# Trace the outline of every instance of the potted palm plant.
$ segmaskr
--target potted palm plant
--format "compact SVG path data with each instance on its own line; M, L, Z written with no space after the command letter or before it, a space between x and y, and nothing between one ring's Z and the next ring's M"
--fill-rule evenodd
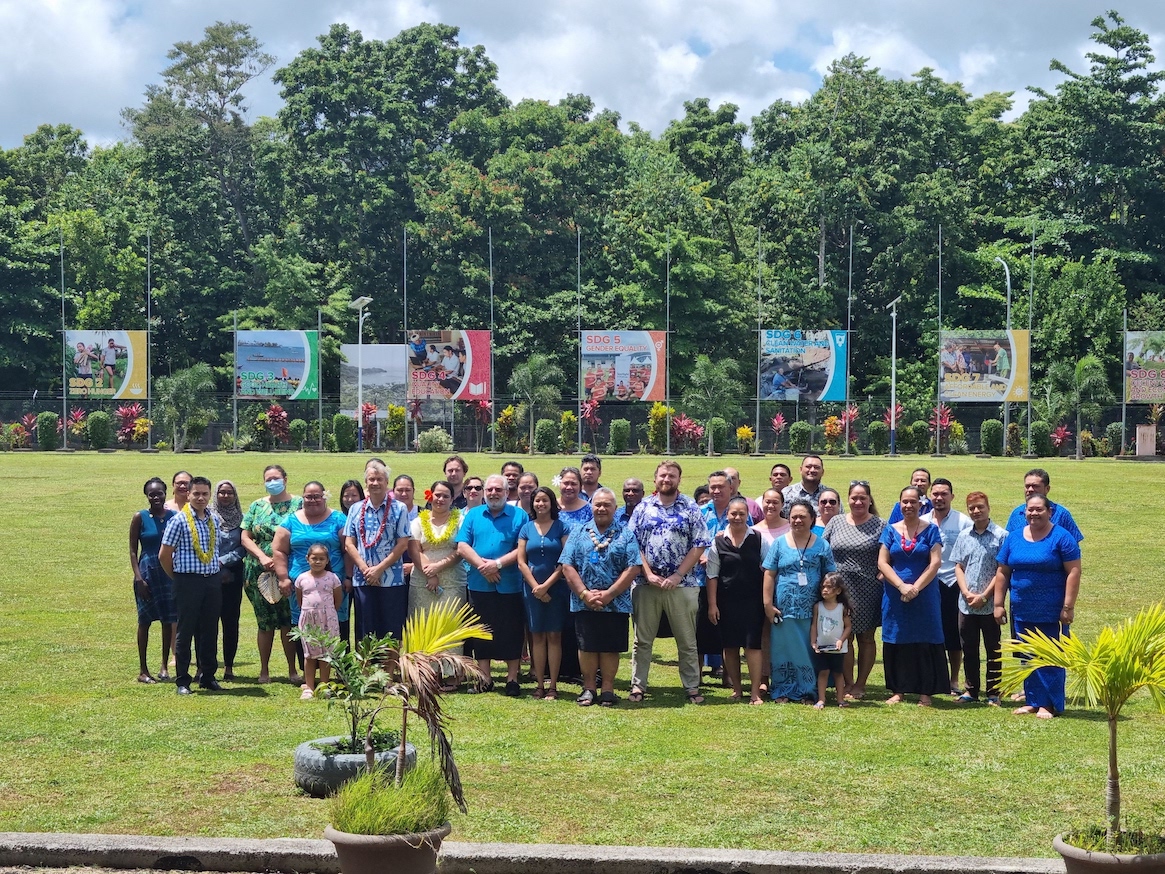
M436 856L442 840L449 832L450 799L463 812L467 810L442 701L443 678L453 670L478 678L477 662L461 654L462 645L471 638L491 639L492 635L468 606L442 603L415 614L406 623L399 643L389 642L375 671L382 672L379 697L367 714L366 759L362 774L342 786L331 802L331 822L324 835L334 843L344 874L364 874L385 869L412 872L436 871ZM399 741L394 762L377 764L371 744L372 727L381 711L392 706L400 706ZM420 719L428 733L432 756L406 774L406 754L410 714Z
M1139 873L1165 872L1165 838L1160 834L1121 830L1121 794L1117 750L1117 725L1122 708L1134 693L1146 689L1160 712L1165 712L1165 605L1157 604L1114 626L1105 626L1091 644L1073 635L1053 640L1038 630L1027 632L1004 644L1002 689L1008 692L1018 690L1029 675L1043 666L1066 670L1068 695L1105 710L1108 732L1108 762L1104 827L1091 827L1057 835L1053 845L1063 857L1068 874L1084 874L1116 864L1135 864Z

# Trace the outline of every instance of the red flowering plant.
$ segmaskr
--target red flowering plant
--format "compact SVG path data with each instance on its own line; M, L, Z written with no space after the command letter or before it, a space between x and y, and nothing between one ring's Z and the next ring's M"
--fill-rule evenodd
M774 437L774 442L773 446L774 450L778 449L778 445L781 434L787 429L787 423L782 413L778 412L771 418L770 427Z
M1054 447L1059 451L1069 441L1073 434L1065 425L1061 424L1050 434L1050 439Z
M672 418L671 431L672 439L676 449L682 452L695 452L700 441L704 436L705 428L681 412Z
M891 407L887 407L884 413L883 420L887 427L891 429L896 429L897 425L902 422L904 408L901 403L897 403L892 415Z
M929 420L930 432L934 435L936 451L942 452L953 421L953 416L950 407L941 403L933 411Z
M36 413L26 413L21 418L20 423L30 443L34 441L37 432L36 425Z
M597 446L596 429L602 425L602 420L598 414L599 408L599 401L594 399L590 399L583 402L580 409L582 421L587 425L590 430L591 436L591 447Z
M845 431L846 451L855 440L854 431L857 422L860 417L860 413L857 406L852 404L841 414L840 419Z
M120 405L115 410L115 416L117 420L117 441L128 446L135 442L137 431L137 421L143 417L144 409L140 403L134 402Z
M68 427L70 436L78 438L84 438L86 431L86 425L87 411L81 408L73 408L69 410L68 423Z
M285 410L278 404L272 404L266 412L267 418L267 427L270 435L274 440L276 444L288 441L290 436L289 431L289 419Z

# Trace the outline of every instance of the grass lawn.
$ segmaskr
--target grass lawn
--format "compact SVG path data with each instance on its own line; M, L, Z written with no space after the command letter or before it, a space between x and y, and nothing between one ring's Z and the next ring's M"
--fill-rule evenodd
M1068 826L1101 821L1107 738L1102 714L1071 705L1066 717L1046 722L983 706L960 709L944 700L931 710L882 704L881 669L876 669L867 701L846 711L789 706L730 706L726 689L712 688L706 707L685 707L669 640L658 646L648 702L580 710L569 693L557 702L494 695L449 697L470 812L453 823L457 840L584 843L978 855L1051 855L1051 836ZM258 686L253 616L245 599L237 681L224 694L177 698L171 685L139 685L126 531L148 475L170 476L177 468L237 482L245 505L261 495L261 467L274 458L288 468L293 489L318 478L336 492L343 479L361 476L361 458L335 455L8 454L0 455L0 529L6 566L0 584L0 830L268 837L319 837L325 824L325 804L300 795L291 782L291 753L297 742L341 731L342 719L322 701L303 702L287 682ZM1151 531L1165 480L1165 465L1048 460L1053 498L1069 505L1086 536L1077 632L1088 634L1162 597L1163 544ZM907 458L827 460L825 482L838 486L868 478L883 514L919 460L954 482L957 496L978 488L992 496L998 522L1020 501L1026 461ZM1142 696L1130 704L1120 735L1124 808L1135 824L1160 825L1165 818L1165 722ZM386 458L394 471L414 474L420 492L439 474L442 457L412 455ZM616 489L629 474L650 480L656 458L609 458L603 481ZM775 456L723 461L740 467L747 495L759 494ZM686 493L719 463L705 458L681 458ZM497 471L503 458L469 455L471 473ZM566 459L536 457L530 465L546 481ZM616 687L625 695L630 668L625 658ZM158 628L154 625L150 666L158 668Z

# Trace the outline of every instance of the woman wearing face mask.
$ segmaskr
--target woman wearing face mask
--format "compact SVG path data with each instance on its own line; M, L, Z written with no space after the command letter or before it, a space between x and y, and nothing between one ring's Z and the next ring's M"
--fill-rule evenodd
M296 670L296 646L289 636L291 624L291 608L287 597L281 596L273 603L269 603L259 590L257 582L262 573L275 573L275 562L272 556L272 543L276 532L288 517L303 506L302 499L288 492L286 471L279 465L269 465L263 472L264 485L267 495L253 502L243 517L241 541L247 553L244 558L245 580L245 591L254 609L258 628L257 642L260 658L259 683L270 683L269 663L276 629L280 630L284 654L287 660L289 681L296 685L302 681Z

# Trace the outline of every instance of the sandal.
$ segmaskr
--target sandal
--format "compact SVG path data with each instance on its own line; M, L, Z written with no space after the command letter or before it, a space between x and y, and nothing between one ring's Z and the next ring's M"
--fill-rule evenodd
M595 695L593 691L584 689L580 695L576 699L576 703L580 706L590 706L594 704L595 700Z
M143 684L155 684L158 682L147 672L138 675L137 682Z
M750 698L749 705L754 706L763 705L765 702L763 698L758 697Z
M545 690L542 688L535 688L532 693L532 697L535 699L543 699L545 696Z
M628 694L628 702L641 703L645 699L645 694L642 690L634 689Z
M545 692L544 700L557 700L558 696L558 692L556 688L551 688Z
M494 684L492 680L472 685L468 688L469 694L476 694L492 692L494 688Z
M620 699L616 695L612 690L601 694L598 699L599 706L608 707L612 707L616 705Z
M157 680L161 682L167 682L171 680L171 676L167 670L162 669L157 676Z
M955 703L961 704L972 703L977 703L978 698L966 692L963 692L955 698Z
M698 689L686 690L687 700L688 703L696 705L703 704L705 700L703 696Z

